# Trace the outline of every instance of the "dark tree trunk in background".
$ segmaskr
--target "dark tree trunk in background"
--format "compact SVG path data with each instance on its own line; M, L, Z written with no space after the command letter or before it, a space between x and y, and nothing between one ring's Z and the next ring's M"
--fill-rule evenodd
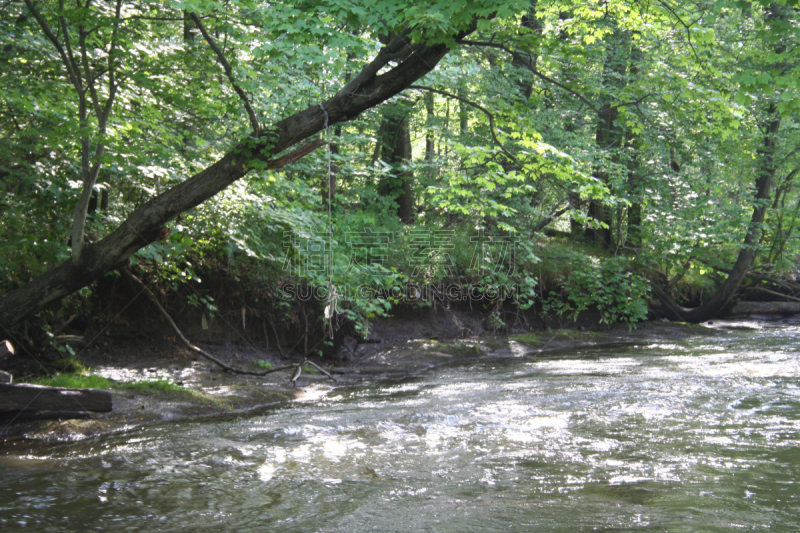
M459 134L463 137L468 133L469 117L469 107L463 99L468 99L468 92L463 80L457 88L457 94L462 100L458 101L459 130Z
M543 29L540 21L536 18L537 0L532 1L527 13L521 18L520 27L537 33L541 33ZM514 65L521 69L538 68L538 43L535 49L524 51L529 59L529 65L524 64L519 57L515 56L512 61ZM518 85L522 93L526 100L530 98L533 88L533 75L528 74L518 80Z
M641 143L633 133L629 132L627 140L628 155L627 166L627 194L630 204L627 208L627 238L623 240L629 247L638 248L642 245L642 234L644 187L640 173L640 162L639 151ZM631 81L635 83L640 71L640 64L644 59L642 50L635 43L632 49L629 70Z
M433 124L435 119L434 96L433 92L426 91L423 96L424 103L426 110L426 125L429 129ZM435 159L435 136L433 131L427 130L426 136L425 161L430 164Z
M630 33L617 27L610 39L603 71L603 86L613 88L617 94L625 86L630 44ZM599 111L596 128L596 144L601 150L610 152L609 162L613 165L619 163L619 151L622 145L623 137L623 131L616 123L619 113L618 108L612 104L613 93L603 98L604 102ZM589 203L588 216L605 227L587 228L587 234L606 249L613 248L613 214L611 209L599 200L593 200ZM595 177L612 189L611 176L608 169L598 165L595 170Z
M381 159L391 167L391 176L382 179L378 189L380 195L394 197L397 204L397 215L400 220L407 224L413 223L415 218L413 188L413 173L405 167L411 162L412 154L410 132L410 113L412 108L408 103L403 102L384 107L382 133L378 140L381 146Z

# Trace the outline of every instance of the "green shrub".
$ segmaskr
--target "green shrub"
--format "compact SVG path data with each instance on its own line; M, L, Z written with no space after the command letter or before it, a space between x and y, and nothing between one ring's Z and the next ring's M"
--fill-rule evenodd
M551 293L544 303L544 311L546 315L570 316L575 321L581 312L596 308L601 314L600 322L607 324L618 322L635 323L646 319L648 309L647 304L650 285L645 277L632 271L629 259L622 257L600 258L573 252L572 271L561 280L561 291Z

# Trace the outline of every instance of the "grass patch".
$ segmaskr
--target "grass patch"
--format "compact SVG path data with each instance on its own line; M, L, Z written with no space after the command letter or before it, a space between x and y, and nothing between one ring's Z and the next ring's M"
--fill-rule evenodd
M529 343L536 344L542 342L540 334L536 333L526 333L528 334L513 335L509 337L512 340L524 343Z
M28 381L28 383L47 386L70 388L92 388L109 390L114 389L123 389L132 390L144 393L171 392L188 392L188 389L164 379L124 382L117 382L104 377L90 374L62 374L44 377Z
M270 370L275 366L271 363L263 360L257 360L256 362L255 360L255 365L262 369L266 370Z
M133 390L140 392L147 392L151 393L160 392L183 392L188 390L185 387L177 385L165 379L160 379L156 380L136 381L129 382L117 383L114 385L118 388Z
M29 381L29 383L40 385L55 387L74 388L84 388L111 389L116 387L117 383L109 379L97 375L77 374L58 374L60 375L50 376L39 378Z

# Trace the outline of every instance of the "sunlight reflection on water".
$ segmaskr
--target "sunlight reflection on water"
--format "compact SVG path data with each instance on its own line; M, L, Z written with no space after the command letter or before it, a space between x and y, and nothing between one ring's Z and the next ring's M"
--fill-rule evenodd
M737 332L689 341L668 341L627 348L586 349L572 354L528 356L441 368L418 378L333 391L326 384L304 387L299 401L258 416L157 426L92 442L42 449L25 455L0 457L0 524L4 530L146 529L176 531L188 528L257 531L273 528L283 531L571 531L590 530L720 531L750 529L798 530L800 411L796 327Z

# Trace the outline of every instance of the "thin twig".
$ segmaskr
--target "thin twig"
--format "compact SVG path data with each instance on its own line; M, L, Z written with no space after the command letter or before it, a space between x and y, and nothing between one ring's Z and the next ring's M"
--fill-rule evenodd
M700 59L696 48L692 40L691 31L691 27L701 19L699 18L690 24L687 24L678 14L673 7L669 5L666 1L658 0L656 1L673 15L680 25L684 27L686 31L687 41L697 62L702 66L705 67L704 62Z

